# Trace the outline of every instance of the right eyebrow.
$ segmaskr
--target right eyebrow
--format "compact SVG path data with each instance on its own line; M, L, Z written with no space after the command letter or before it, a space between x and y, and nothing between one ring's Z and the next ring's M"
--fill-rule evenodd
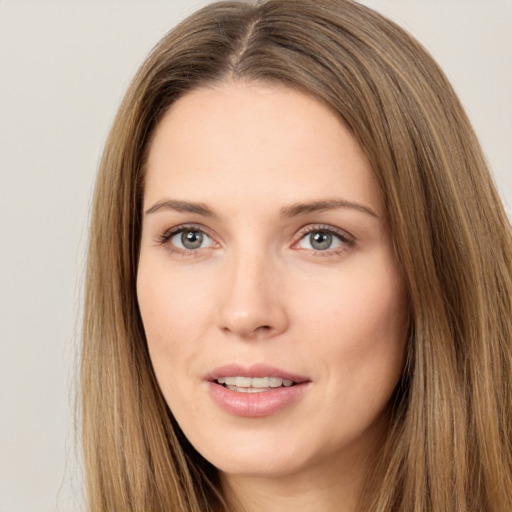
M171 199L167 199L156 202L145 212L145 215L151 214L163 209L166 210L171 210L179 212L193 213L207 217L215 218L216 214L208 207L202 203L191 202Z

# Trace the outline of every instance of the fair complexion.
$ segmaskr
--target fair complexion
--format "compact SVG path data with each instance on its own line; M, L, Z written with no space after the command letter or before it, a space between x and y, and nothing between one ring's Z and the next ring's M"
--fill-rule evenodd
M354 511L363 476L386 432L383 413L400 376L404 361L407 306L403 283L395 261L383 201L364 153L346 127L325 107L308 96L280 86L229 82L189 92L172 106L158 126L148 155L138 281L138 298L153 367L166 402L189 440L205 458L218 468L228 500L242 504L245 511ZM229 377L246 377L234 382Z

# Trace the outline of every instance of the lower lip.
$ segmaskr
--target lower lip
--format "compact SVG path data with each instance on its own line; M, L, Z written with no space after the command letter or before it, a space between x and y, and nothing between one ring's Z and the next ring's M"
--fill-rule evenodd
M308 382L298 384L288 387L281 387L266 391L254 393L247 393L232 391L214 382L208 382L209 392L214 402L227 412L233 415L245 417L259 417L268 416L276 413L301 398L308 387Z

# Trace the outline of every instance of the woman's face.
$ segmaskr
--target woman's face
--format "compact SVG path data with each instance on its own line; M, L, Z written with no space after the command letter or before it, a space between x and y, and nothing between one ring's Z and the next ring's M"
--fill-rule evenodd
M227 475L281 476L318 471L333 465L352 465L353 470L372 453L385 428L382 414L403 369L407 310L403 281L396 265L383 202L367 160L350 132L328 109L310 97L283 87L230 82L215 87L196 89L176 102L161 121L150 147L145 188L142 238L137 282L138 298L152 363L164 397L186 436L202 455Z

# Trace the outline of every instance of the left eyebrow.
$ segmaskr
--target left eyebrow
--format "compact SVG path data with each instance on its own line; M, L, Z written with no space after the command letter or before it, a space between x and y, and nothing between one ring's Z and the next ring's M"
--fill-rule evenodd
M288 218L313 213L318 213L324 211L336 209L353 209L369 215L376 218L380 218L377 213L367 206L357 203L341 199L333 199L329 200L324 200L305 203L297 203L281 208L281 215Z

